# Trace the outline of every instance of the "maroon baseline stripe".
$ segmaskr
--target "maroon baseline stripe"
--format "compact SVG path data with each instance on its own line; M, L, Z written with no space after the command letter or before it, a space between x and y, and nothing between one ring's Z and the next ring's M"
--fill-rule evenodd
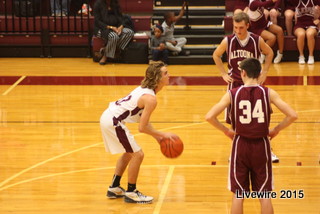
M142 76L28 76L18 85L140 85L143 78ZM222 77L218 76L170 76L170 85L226 85ZM303 85L303 76L268 76L265 83L267 85ZM21 76L0 76L0 85L11 85L15 83ZM308 85L320 85L320 76L308 76Z

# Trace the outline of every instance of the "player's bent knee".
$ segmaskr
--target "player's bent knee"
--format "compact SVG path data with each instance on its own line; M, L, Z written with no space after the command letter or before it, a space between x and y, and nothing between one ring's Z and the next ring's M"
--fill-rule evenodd
M142 150L138 150L140 151L133 153L133 156L136 158L143 160L144 158L144 152Z

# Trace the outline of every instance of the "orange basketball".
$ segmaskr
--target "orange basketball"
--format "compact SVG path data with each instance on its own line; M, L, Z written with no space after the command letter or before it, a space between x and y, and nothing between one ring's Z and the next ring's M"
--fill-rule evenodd
M176 158L182 154L184 147L183 143L180 138L174 139L172 140L168 138L164 139L162 139L160 143L161 151L165 157L166 156L168 158Z

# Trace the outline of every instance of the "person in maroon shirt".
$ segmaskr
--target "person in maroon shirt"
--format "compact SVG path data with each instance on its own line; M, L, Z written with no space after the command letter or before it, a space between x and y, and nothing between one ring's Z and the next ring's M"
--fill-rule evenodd
M248 10L249 0L236 0L235 3L234 10L234 14L241 12L247 12Z
M266 42L272 48L277 40L278 48L278 49L276 57L275 57L273 62L276 63L280 63L282 59L283 55L284 43L284 36L283 29L279 26L267 20L264 13L264 9L270 7L271 7L278 1L276 0L269 0L265 1L257 0L250 0L248 14L250 18L250 28L249 30L256 34L260 35ZM262 54L260 58L260 62L263 63L265 59L265 55Z
M316 36L318 32L317 25L313 22L319 17L315 17L316 13L315 14L315 9L319 7L320 3L320 0L299 0L299 1L295 9L296 21L296 23L294 29L294 34L297 38L297 45L299 52L299 58L298 63L301 64L305 64L304 50L305 42L305 37L307 40L307 46L309 51L308 64L314 64L314 56L315 40L315 36Z
M269 16L270 20L273 24L278 24L277 20L278 18L281 14L281 8L282 10L281 6L283 5L281 5L283 0L277 0L277 2L272 6L267 8L268 12L269 12Z
M293 19L295 16L295 8L297 5L298 4L298 0L284 0L284 11L285 21L286 31L288 36L292 36L293 34L292 30L293 28Z
M273 138L282 130L294 122L297 118L296 112L286 103L281 99L278 93L269 88L259 85L258 80L261 69L261 64L256 58L249 58L244 60L240 63L241 75L244 85L231 90L224 95L219 102L210 109L206 116L206 120L213 126L221 131L233 141L229 171L228 188L233 194L231 210L231 214L239 213L243 213L243 206L244 198L249 197L253 192L265 195L259 199L261 206L261 213L270 214L274 213L270 195L273 188L273 181L271 161L271 157L270 142L268 137ZM281 122L273 128L269 129L271 109L271 104L273 104L286 116ZM227 127L219 121L217 117L228 105L232 105L231 117L232 119L232 128ZM248 193L250 195L245 197Z

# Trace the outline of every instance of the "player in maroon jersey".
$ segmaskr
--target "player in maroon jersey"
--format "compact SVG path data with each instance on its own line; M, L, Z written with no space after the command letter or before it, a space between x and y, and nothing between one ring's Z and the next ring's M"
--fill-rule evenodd
M274 60L274 63L280 63L283 56L284 42L284 36L283 29L279 26L267 20L264 13L265 8L272 7L273 7L277 0L269 0L265 1L257 0L250 0L248 14L250 18L250 31L262 37L270 47L274 46L275 42L277 42L278 48L277 54ZM260 60L261 63L263 63L265 59L265 55L261 55Z
M264 82L271 63L272 63L273 53L272 49L267 45L261 37L252 33L248 32L249 24L249 18L247 14L243 12L233 15L233 22L234 34L231 35L224 38L220 44L216 49L213 54L213 59L215 63L220 71L223 79L228 83L228 88L231 89L239 86L243 84L240 74L239 64L243 59L252 57L259 58L261 52L266 55L266 61L263 68L262 74L260 77L259 82L262 83ZM228 69L228 73L225 69L221 57L225 51L227 55Z
M249 0L236 0L235 3L234 10L234 14L241 12L247 12L248 10Z
M316 25L313 21L319 17L315 17L315 11L316 5L318 8L320 4L320 0L299 0L299 1L295 9L296 21L296 23L294 29L294 33L297 38L297 45L299 52L299 61L298 59L299 64L305 64L304 49L305 42L305 38L307 38L307 46L309 51L308 64L314 64L314 57L315 39L315 35L316 37L318 31Z
M244 85L231 90L225 94L217 104L213 106L206 116L207 121L226 135L233 140L229 173L229 182L228 187L234 194L232 201L231 213L243 213L243 204L244 198L240 196L251 191L259 193L263 192L267 193L272 191L273 186L270 143L268 137L273 138L283 129L287 127L297 119L297 114L288 104L284 102L274 90L259 85L258 79L261 69L261 63L256 59L250 58L244 60L240 63L241 73L241 78L243 79ZM286 116L281 122L273 128L269 129L271 109L271 102ZM218 116L228 105L232 106L231 116L232 120L232 128L228 128L218 120ZM262 197L260 201L262 213L273 213L273 209L270 197Z
M234 34L226 37L223 40L214 52L213 57L214 61L221 73L223 78L228 84L228 89L236 88L244 84L241 78L240 73L239 65L242 60L253 57L258 59L261 53L261 52L266 55L265 62L262 72L259 79L259 84L264 82L271 63L272 63L273 53L272 49L267 45L261 37L252 33L248 32L249 24L249 18L247 14L243 12L240 12L234 15L233 20ZM224 52L228 53L227 54L228 68L228 73L224 67L221 58ZM231 108L227 108L226 112L226 122L230 124L230 118L228 117L230 109ZM272 154L273 162L278 163L280 159L273 153Z

